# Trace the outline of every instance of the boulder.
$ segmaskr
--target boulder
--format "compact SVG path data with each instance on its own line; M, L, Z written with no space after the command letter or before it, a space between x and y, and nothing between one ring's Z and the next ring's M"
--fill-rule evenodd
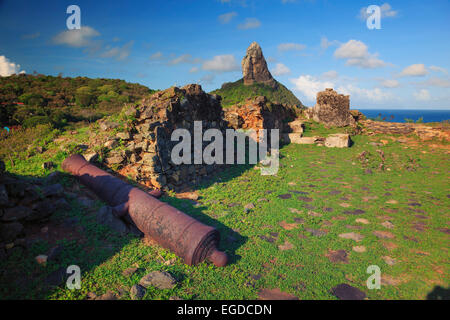
M9 201L9 199L7 191L4 185L0 185L0 208L5 207L8 205Z
M148 288L149 286L153 286L160 289L171 289L175 286L177 282L172 276L172 275L167 272L155 271L153 271L145 276L140 280L139 284L145 288Z
M304 131L304 125L303 121L299 120L295 120L295 121L290 122L286 124L287 129L292 133L298 133L302 134Z
M26 221L35 221L44 220L48 218L50 216L56 211L56 207L54 204L53 200L47 199L33 204L32 209L33 207L33 211L26 219Z
M83 155L86 160L86 161L90 162L94 162L97 161L99 156L98 153L94 152L92 153L90 153Z
M311 137L300 137L296 136L295 139L291 140L292 143L301 144L313 144L317 143L320 139L320 137L315 137L317 136ZM297 134L293 134L294 136Z
M0 239L5 242L10 242L14 240L21 234L23 230L23 226L21 223L17 222L13 222L11 223L3 223L5 224L0 223Z
M103 206L105 207L100 208L97 214L97 223L109 226L112 229L122 235L126 234L128 231L128 229L124 222L120 219L115 216L114 216L112 207L107 206Z
M343 134L337 133L339 134L332 134L325 138L325 146L328 147L333 147L342 148L349 147L351 142L349 134Z
M2 217L1 216L1 220L7 222L11 222L25 219L30 216L33 212L30 208L23 206L20 205L18 206L6 209Z
M60 184L55 184L44 187L42 190L42 195L45 197L58 197L63 195L64 193L64 189L62 185Z
M287 134L282 134L281 138L284 143L289 143L302 144L302 134L300 133L285 133Z
M118 126L118 124L114 122L104 121L102 123L101 121L99 125L100 129L100 130L105 131L119 127Z

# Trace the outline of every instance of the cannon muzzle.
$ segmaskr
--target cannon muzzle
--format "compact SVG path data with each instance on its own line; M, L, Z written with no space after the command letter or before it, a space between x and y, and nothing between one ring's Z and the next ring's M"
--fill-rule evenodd
M225 266L227 262L227 255L217 249L220 238L218 230L202 223L171 206L157 199L148 193L134 187L88 162L80 155L72 155L62 162L62 169L77 177L81 183L89 188L104 201L113 207L115 214L119 216L128 214L137 227L148 237L164 247L171 250L183 259L187 265L195 265L207 259L217 266Z

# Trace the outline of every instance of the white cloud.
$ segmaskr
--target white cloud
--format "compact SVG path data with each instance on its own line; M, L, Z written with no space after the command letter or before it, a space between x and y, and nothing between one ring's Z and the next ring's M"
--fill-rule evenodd
M352 98L352 97L356 100L368 100L376 102L380 102L394 99L393 98L393 95L389 92L384 91L379 88L368 89L364 88L360 88L352 84L348 84L343 86L338 87L337 92L348 95Z
M206 75L202 77L199 81L200 83L205 84L212 84L215 78L215 75L213 74L206 74Z
M428 70L426 68L424 64L413 64L403 69L403 70L400 74L400 76L424 76L428 74Z
M329 70L331 71L325 72L322 74L322 78L331 80L332 79L337 79L339 76L338 72L334 70Z
M435 72L440 72L446 74L448 74L448 71L444 68L436 66L430 66L429 69Z
M125 44L121 47L115 47L108 49L100 55L101 57L106 58L114 58L119 61L122 60L126 59L129 55L131 51L131 47L133 46L134 42L135 41L129 41L129 42Z
M338 42L336 40L330 41L326 38L328 37L323 37L322 36L320 45L322 49L326 49L331 46L334 45L336 45Z
M67 30L60 33L53 37L53 43L60 45L66 45L72 47L86 47L92 45L92 38L96 37L101 34L93 28L88 26L84 26L79 29Z
M261 22L258 19L254 18L246 18L244 23L238 25L238 29L244 30L258 28L261 26Z
M385 88L396 88L400 86L399 81L392 79L386 79L382 81L381 80L381 85Z
M202 68L204 70L219 72L225 72L236 71L240 70L240 67L236 61L235 57L232 55L217 55L219 56L215 56L210 60L208 60L203 63Z
M184 54L180 56L169 61L168 64L171 65L175 65L183 63L195 63L193 62L197 60L195 58L194 60L190 54Z
M335 51L334 56L339 59L347 59L346 64L352 66L357 66L363 68L367 68L371 69L381 67L385 67L386 63L378 58L378 54L376 52L375 54L369 53L367 45L360 41L356 40L349 40L348 42L343 44Z
M317 93L326 89L327 88L334 88L334 83L327 81L321 81L314 77L309 75L303 75L299 77L291 79L289 80L295 85L294 90L298 91L304 95L309 101L315 101Z
M310 101L315 101L317 93L326 89L327 88L338 88L334 89L339 93L351 96L351 100L380 102L394 99L393 95L389 92L383 90L379 88L368 89L359 87L351 83L347 84L338 85L334 82L330 81L322 81L319 79L309 75L303 75L298 78L290 79L290 80L295 86L295 90L300 92Z
M448 88L450 87L450 80L448 79L444 79L436 77L433 77L423 82L418 83L425 86L437 87Z
M278 50L282 52L289 51L300 51L305 49L306 47L305 45L297 43L282 43L278 45Z
M193 67L188 71L191 73L197 73L199 70L199 68L195 66Z
M428 90L424 89L419 90L421 91L415 92L413 94L416 100L422 101L426 101L431 99L431 96Z
M281 63L277 63L274 69L271 70L271 71L273 75L278 76L289 74L291 71L288 67Z
M20 71L20 65L10 61L9 59L4 56L0 56L0 76L4 77L5 76L9 76L14 74L25 73L25 71Z
M398 11L393 10L390 4L386 3L384 3L384 4L380 6L381 16L381 18L392 18L397 16L398 12ZM369 14L367 12L367 7L364 7L360 9L360 13L359 15L360 19L365 20L369 17Z
M150 60L159 60L163 58L163 53L161 51L157 51L159 52L156 52L150 56Z
M227 13L224 13L226 14L219 15L218 19L220 23L225 24L229 23L237 14L236 12L231 12Z

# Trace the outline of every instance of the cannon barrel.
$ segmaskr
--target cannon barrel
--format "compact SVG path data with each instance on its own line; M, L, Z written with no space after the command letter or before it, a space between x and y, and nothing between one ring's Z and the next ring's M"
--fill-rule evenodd
M119 215L128 213L130 218L145 235L162 246L171 250L184 259L185 263L189 265L195 265L207 259L217 266L225 266L227 262L227 255L217 249L220 238L219 232L215 228L206 225L187 215L166 203L160 201L146 192L134 187L88 162L80 155L72 155L62 162L62 169L77 177L81 183L90 189L103 200L113 207L114 211Z

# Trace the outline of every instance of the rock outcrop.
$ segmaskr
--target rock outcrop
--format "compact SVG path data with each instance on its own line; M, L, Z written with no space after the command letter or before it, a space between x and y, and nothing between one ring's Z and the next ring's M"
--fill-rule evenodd
M310 119L322 123L327 127L339 127L352 126L356 125L355 119L350 112L350 96L341 94L339 94L331 88L327 88L326 90L318 93L317 96L317 101L315 106L305 111L305 115Z
M244 85L251 85L255 83L263 83L271 86L275 88L277 84L268 69L266 61L263 55L262 50L258 43L253 42L248 48L245 56L242 61L242 68L244 83Z

